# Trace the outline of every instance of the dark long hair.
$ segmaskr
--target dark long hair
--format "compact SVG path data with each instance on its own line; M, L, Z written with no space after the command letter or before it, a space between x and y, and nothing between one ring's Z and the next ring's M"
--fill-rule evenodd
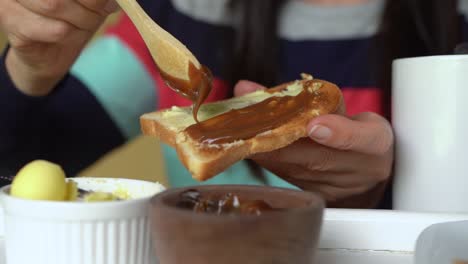
M391 80L391 64L393 59L405 57L444 54L451 53L455 45L461 40L460 18L457 14L457 0L387 0L380 27L371 56L375 65L378 84L383 91L383 104L385 117L390 118ZM230 46L232 58L228 63L228 79L233 83L241 79L249 79L270 87L278 82L278 54L279 44L277 35L278 17L281 7L285 0L231 0L231 8L236 8L241 17L239 25L235 32L234 43Z
M456 45L462 39L461 26L462 21L460 17L457 13L457 0L388 0L380 28L380 32L376 40L377 46L381 47L380 51L382 57L374 56L378 59L381 59L378 75L379 84L383 91L383 103L385 116L390 119L391 111L390 107L391 97L391 68L392 60L398 58L420 56L448 54L452 53Z
M384 114L389 120L391 113L391 69L392 61L397 58L416 56L446 54L451 53L455 46L461 39L460 18L457 14L457 0L387 0L379 31L375 39L374 48L370 50L373 64L377 70L375 78L383 91L382 96ZM227 64L228 79L233 85L237 80L246 79L255 81L267 86L272 86L278 82L278 54L279 44L277 35L278 23L278 17L281 7L285 0L231 0L231 7L237 10L241 16L239 25L235 32L234 40L229 47L232 57ZM249 161L249 165L258 177L262 177L260 168L253 163Z
M232 57L227 63L227 71L228 79L232 84L239 80L244 79L258 82L266 86L271 86L275 85L278 77L278 56L279 44L277 35L278 21L280 10L284 0L231 0L230 7L232 10L240 15L239 24L235 31L234 40L229 46Z

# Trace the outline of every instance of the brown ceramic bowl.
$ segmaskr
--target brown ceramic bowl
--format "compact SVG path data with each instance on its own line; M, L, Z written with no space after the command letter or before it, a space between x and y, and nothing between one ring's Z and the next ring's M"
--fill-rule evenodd
M287 189L256 186L224 185L207 185L188 188L171 189L161 193L152 198L151 202L150 213L153 246L161 264L178 264L182 263L193 264L251 264L280 264L284 263L305 264L313 263L321 228L324 206L323 200L317 194ZM284 210L264 212L260 215L220 215L205 213L196 213L188 209L183 209L175 206L180 198L180 194L189 189L196 189L203 195L220 195L231 193L238 195L240 199L265 201L275 208L280 208Z

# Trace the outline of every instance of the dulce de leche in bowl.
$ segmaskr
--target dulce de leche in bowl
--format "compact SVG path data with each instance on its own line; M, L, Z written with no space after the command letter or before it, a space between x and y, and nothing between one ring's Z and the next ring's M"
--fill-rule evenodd
M150 203L150 216L153 244L155 251L160 263L169 264L183 263L200 264L220 263L227 264L233 263L252 264L272 263L279 264L285 263L306 264L313 264L323 219L324 201L319 196L313 193L281 188L240 185L207 185L186 188L170 189L154 196Z

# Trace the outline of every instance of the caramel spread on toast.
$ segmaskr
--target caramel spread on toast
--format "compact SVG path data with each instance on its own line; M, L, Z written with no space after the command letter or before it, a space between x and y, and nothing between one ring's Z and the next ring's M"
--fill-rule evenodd
M197 69L194 64L190 62L189 67L189 80L185 80L174 77L160 70L160 74L165 81L168 86L179 94L193 102L192 109L193 117L198 124L197 114L200 107L207 97L210 92L212 88L212 79L213 79L211 71L207 67L202 65L200 69Z
M306 111L310 111L319 100L317 99L321 96L319 89L322 84L319 80L308 80L303 82L302 89L297 95L293 96L288 95L284 96L272 96L258 103L239 109L234 109L214 117L187 127L185 131L192 138L200 143L209 144L218 144L231 143L237 140L243 140L255 137L257 135L275 128L287 122L294 117Z

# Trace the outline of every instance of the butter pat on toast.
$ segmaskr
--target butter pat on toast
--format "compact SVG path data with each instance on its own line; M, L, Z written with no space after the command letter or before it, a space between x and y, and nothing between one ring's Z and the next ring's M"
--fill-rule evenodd
M163 142L175 148L181 161L190 172L194 178L201 181L206 180L220 173L235 163L256 153L272 151L286 146L303 137L307 137L306 126L311 119L321 115L334 113L339 114L344 113L344 104L340 89L335 85L329 82L312 78L308 75L303 75L303 79L274 87L264 91L257 91L243 96L215 102L203 104L200 108L198 113L199 125L194 120L191 107L175 107L145 114L139 118L143 134L157 137ZM203 130L209 135L215 134L217 138L204 137ZM262 130L251 130L264 125L266 129ZM252 135L244 132L261 131ZM192 133L193 129L197 129L198 134ZM232 138L232 134L238 136Z

